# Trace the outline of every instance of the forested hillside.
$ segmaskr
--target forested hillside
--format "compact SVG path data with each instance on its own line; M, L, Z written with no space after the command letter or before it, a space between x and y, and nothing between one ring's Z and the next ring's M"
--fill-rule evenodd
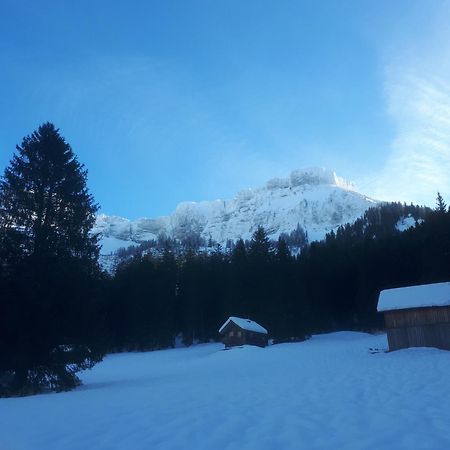
M213 253L196 253L189 251L177 257L168 249L162 257L138 256L120 266L115 275L108 281L107 320L108 350L161 348L174 345L176 336L181 337L186 344L217 339L217 328L230 315L250 317L268 328L275 342L300 339L314 332L348 329L363 330L379 329L383 326L382 317L375 311L379 290L402 285L447 280L450 275L450 215L443 202L433 211L426 208L392 203L369 209L361 219L328 235L325 240L307 245L298 256L293 256L283 238L276 243L270 242L263 228L258 228L250 242L238 241L231 252L224 252L219 248Z

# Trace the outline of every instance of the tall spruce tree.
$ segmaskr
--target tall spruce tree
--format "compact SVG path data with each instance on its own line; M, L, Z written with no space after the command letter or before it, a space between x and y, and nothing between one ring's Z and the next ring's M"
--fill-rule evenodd
M273 253L273 246L265 230L262 226L258 226L254 232L251 239L248 252L250 259L256 262L266 262L272 257Z
M440 192L437 193L435 212L442 213L442 214L447 212L447 206Z
M272 324L266 320L271 315L270 304L274 296L275 280L273 267L274 257L273 246L265 230L262 226L258 227L253 234L249 245L248 254L248 277L249 295L248 299L249 311L249 315L256 320L266 324L269 328Z
M0 266L2 270L0 305L0 395L18 395L36 392L43 388L66 390L80 384L76 374L79 370L90 367L101 359L101 353L95 349L94 322L96 315L95 297L100 273L97 261L99 249L96 237L90 234L98 207L87 189L87 172L77 159L70 146L52 123L45 123L23 140L5 171L0 183Z

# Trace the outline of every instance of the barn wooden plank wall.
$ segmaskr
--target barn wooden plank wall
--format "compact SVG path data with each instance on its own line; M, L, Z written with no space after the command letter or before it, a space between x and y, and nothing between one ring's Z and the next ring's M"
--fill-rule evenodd
M394 350L411 347L424 346L435 347L450 350L450 305L443 307L432 307L409 309L385 311L385 320L390 350Z

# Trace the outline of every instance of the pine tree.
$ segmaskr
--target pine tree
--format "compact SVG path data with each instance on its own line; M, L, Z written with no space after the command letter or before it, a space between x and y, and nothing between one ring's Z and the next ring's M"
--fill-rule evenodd
M98 255L97 237L88 235L95 222L95 214L98 208L86 187L87 172L78 161L71 148L59 134L58 130L50 123L46 123L30 136L25 137L21 146L17 146L18 154L14 155L9 167L5 171L4 176L0 184L0 227L4 230L19 230L24 240L24 254L40 259L54 256L75 257L82 258L89 262L96 262Z
M270 259L273 252L273 247L264 228L262 226L258 226L254 233L253 233L249 248L249 256L251 260L256 261L264 262Z
M0 354L6 355L0 362L0 373L9 374L0 378L12 381L0 387L0 395L23 394L38 391L43 388L59 390L70 389L78 384L77 371L90 367L101 358L101 353L86 345L89 341L94 342L93 321L96 316L96 291L100 273L97 261L99 249L96 237L90 234L98 207L87 189L87 172L77 159L70 146L52 123L45 123L29 136L25 137L13 157L0 182L0 244L6 244L0 253L0 264L4 269L2 286L8 286L1 296L3 321L0 325Z
M271 322L270 317L272 312L270 305L274 295L275 281L273 266L273 247L264 228L260 225L253 234L251 241L249 245L248 258L249 263L247 276L248 290L248 296L247 300L248 306L248 314L256 320L266 324L271 328Z
M287 244L285 240L281 237L279 237L276 248L276 258L277 262L281 263L285 263L286 261L290 261L292 257Z
M238 239L232 251L230 258L230 266L228 272L227 294L225 302L224 315L223 320L230 316L247 316L249 313L248 303L249 295L248 271L249 272L247 251L243 239Z
M436 206L435 211L439 213L446 213L447 211L447 206L440 192L438 192L437 195L436 202Z
M234 264L241 265L246 265L247 263L247 252L244 241L240 238L241 239L238 239L232 251L231 256L231 262Z

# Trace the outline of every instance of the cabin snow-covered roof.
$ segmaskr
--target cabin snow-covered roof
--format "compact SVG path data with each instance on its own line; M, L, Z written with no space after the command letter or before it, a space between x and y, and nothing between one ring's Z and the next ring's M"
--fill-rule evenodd
M438 306L450 306L450 282L436 283L383 290L380 293L377 310L380 312L385 311L402 309L415 308Z
M249 319L246 319L232 316L228 318L228 320L220 327L219 332L220 334L231 321L241 328L248 331L251 331L264 334L268 334L268 331L263 327L257 323Z

